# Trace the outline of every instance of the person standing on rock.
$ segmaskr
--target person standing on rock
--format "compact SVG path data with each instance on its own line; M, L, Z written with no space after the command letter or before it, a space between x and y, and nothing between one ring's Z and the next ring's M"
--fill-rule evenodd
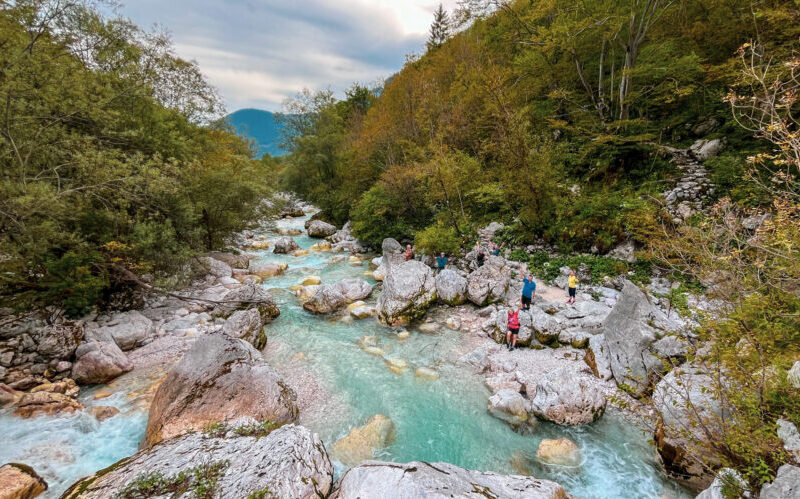
M448 262L448 258L444 252L441 252L440 256L436 257L437 270L440 272L445 269Z
M505 243L504 241L499 247L496 243L492 242L492 255L497 256L499 256L502 248L504 247Z
M576 295L576 290L578 283L578 279L575 274L575 270L571 270L568 279L568 287L569 297L567 301L567 304L571 305L575 303Z
M532 275L528 273L525 273L522 267L520 267L520 272L523 277L523 285L521 301L523 310L529 310L532 302L535 297L536 289L536 284L534 279Z
M520 327L519 315L522 305L520 302L515 310L509 309L507 313L508 331L506 339L507 349L512 352L515 348Z
M477 242L476 245L477 254L476 259L477 267L482 267L484 263L485 259L485 254L480 244L480 242Z
M411 245L409 243L406 248L406 250L403 254L406 262L407 261L414 259L414 253Z

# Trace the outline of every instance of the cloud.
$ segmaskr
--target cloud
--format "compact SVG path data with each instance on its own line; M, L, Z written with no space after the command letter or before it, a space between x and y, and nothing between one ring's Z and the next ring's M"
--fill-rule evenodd
M130 0L130 4L122 7L120 13L145 28L157 24L172 32L177 52L182 57L196 60L209 79L221 92L230 111L248 106L278 111L283 100L304 88L319 89L329 87L340 94L355 81L366 83L390 76L401 67L406 54L422 50L433 12L438 6L438 1L420 0L306 0L295 2L267 0ZM444 7L453 7L455 0L447 0Z

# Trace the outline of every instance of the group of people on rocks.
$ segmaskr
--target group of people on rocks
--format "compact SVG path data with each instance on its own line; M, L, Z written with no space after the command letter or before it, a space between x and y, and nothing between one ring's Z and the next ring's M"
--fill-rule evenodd
M508 331L506 337L506 345L509 351L513 351L516 347L520 326L519 313L523 310L529 310L536 294L536 283L532 274L520 266L519 270L523 280L521 296L516 308L507 310L507 319ZM566 303L570 305L574 304L576 299L578 279L573 269L567 277L569 298ZM478 240L476 244L476 263L479 268L484 265L487 256L486 252ZM442 251L439 256L435 257L437 271L443 271L449 262L449 257ZM493 240L488 247L491 255L498 256L505 245L505 242L498 246ZM412 246L408 244L403 254L406 261L412 260L415 256Z

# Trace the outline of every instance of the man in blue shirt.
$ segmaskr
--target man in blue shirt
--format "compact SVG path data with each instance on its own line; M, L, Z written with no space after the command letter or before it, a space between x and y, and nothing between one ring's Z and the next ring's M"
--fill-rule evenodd
M520 272L523 277L523 281L522 298L521 297L522 305L524 310L529 310L533 299L534 299L536 290L536 283L531 274L525 273L522 267L520 267Z

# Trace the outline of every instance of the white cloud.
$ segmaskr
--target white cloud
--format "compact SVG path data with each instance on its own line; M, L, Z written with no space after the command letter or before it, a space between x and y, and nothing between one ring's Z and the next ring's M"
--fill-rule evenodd
M131 0L120 12L144 27L159 24L172 32L178 54L182 57L196 60L211 82L218 87L230 111L244 107L255 107L278 110L283 100L304 88L318 89L329 87L340 93L354 81L369 82L389 76L400 68L407 53L422 50L433 12L440 2L428 0L306 0L295 2L267 0ZM446 0L444 6L452 9L456 0Z

